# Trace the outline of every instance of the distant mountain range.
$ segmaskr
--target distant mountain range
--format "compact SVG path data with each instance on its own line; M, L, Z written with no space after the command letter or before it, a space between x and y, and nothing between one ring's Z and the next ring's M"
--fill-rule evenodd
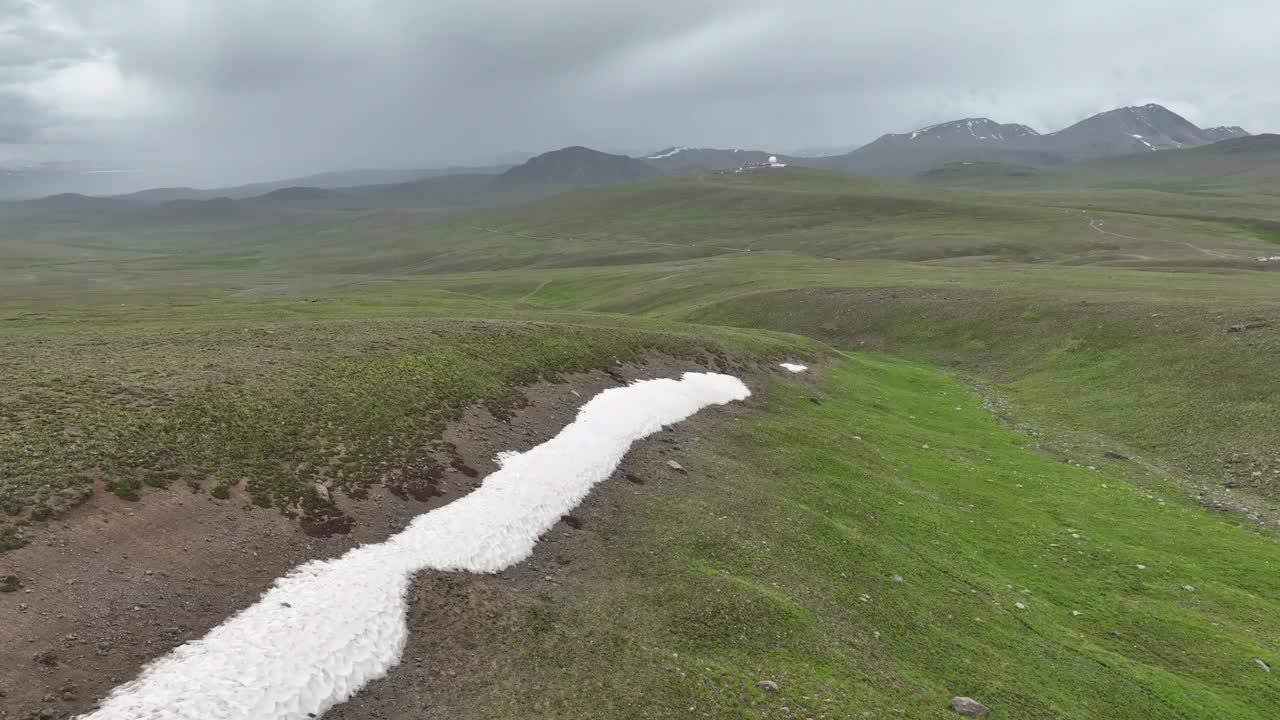
M108 194L121 186L121 179L132 174L124 170L59 162L31 163L10 166L0 165L0 199L36 198L62 193Z
M1200 128L1173 112L1159 105L1150 104L1139 107L1127 107L1098 114L1056 132L1042 135L1028 126L1019 124L1002 124L986 118L971 118L939 124L908 133L886 135L867 145L843 156L815 159L816 164L828 160L826 167L855 174L890 177L908 177L954 162L995 162L1034 167L1052 167L1102 158L1181 148L1196 147L1250 134L1239 127Z
M526 201L569 190L661 178L662 171L641 160L622 155L613 155L582 147L570 147L539 155L518 166L414 171L354 171L220 189L160 188L116 196L97 196L80 193L64 193L20 201L9 201L9 205L43 211L80 212L158 208L192 217L214 218L221 212L250 211L273 207L299 208L438 207L486 206ZM358 180L390 180L374 184L347 185ZM401 172L412 178L403 182Z
M499 165L479 167L451 167L428 169L363 169L329 172L281 180L210 189L200 189L188 187L165 187L148 189L123 195L116 194L122 178L134 174L127 171L89 168L69 163L48 163L6 168L0 166L0 200L39 198L57 194L75 194L120 197L137 204L156 205L176 200L202 200L222 197L237 199L251 198L277 190L298 187L312 187L324 189L338 189L379 185L397 184L450 175L473 174L496 175L508 170L512 165Z
M1240 127L1200 128L1163 106L1151 104L1103 112L1054 133L1042 134L1025 124L1005 124L986 118L969 118L942 123L905 133L884 135L871 143L840 155L812 156L777 156L789 165L830 169L848 173L878 177L908 177L955 162L994 162L1033 167L1052 167L1101 158L1199 146L1250 135ZM667 173L723 170L742 165L744 161L760 161L773 154L766 151L671 147L640 158Z
M812 157L789 156L763 150L669 147L639 158L605 153L577 146L544 153L515 166L457 167L415 170L350 170L220 189L159 188L118 196L90 197L112 181L108 173L60 166L0 170L0 199L48 195L30 204L39 208L96 210L111 207L157 206L175 202L256 199L259 203L304 206L349 202L422 205L481 204L498 200L515 201L571 189L653 179L661 176L728 170L776 157L784 164L877 177L912 177L940 168L975 163L1034 168L1051 168L1092 160L1203 146L1250 135L1240 127L1201 128L1162 106L1152 104L1103 112L1056 132L1042 134L1027 125L1000 123L987 118L965 118L898 134L888 134L845 154Z

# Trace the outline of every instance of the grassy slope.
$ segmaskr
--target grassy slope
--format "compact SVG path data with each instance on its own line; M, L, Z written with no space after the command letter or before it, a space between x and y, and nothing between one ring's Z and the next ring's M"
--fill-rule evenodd
M1278 443L1269 327L1228 336L1227 326L1276 314L1272 276L1247 257L1266 252L1265 244L1233 224L1036 206L1005 197L950 194L808 172L745 177L703 177L600 190L556 198L525 208L458 217L432 212L258 209L206 218L116 214L7 225L5 272L19 279L0 299L5 335L22 339L2 358L14 377L28 377L34 394L21 382L10 395L8 417L31 416L56 397L104 399L141 376L183 382L197 358L247 352L225 339L262 336L262 325L286 321L304 337L289 356L312 364L281 368L303 388L314 388L336 353L318 352L313 336L352 331L350 321L378 318L388 321L351 335L352 342L377 344L382 333L419 339L392 346L428 356L422 327L406 320L422 316L533 319L552 307L568 322L632 323L581 311L635 314L800 332L854 348L866 342L920 359L961 365L1004 384L1028 410L1075 428L1093 428L1214 482L1228 455L1246 458L1230 470L1273 496L1270 449ZM151 332L215 320L210 342L197 333L174 335L177 355L192 347L187 359L154 361L129 350L133 333L106 343L100 362L74 365L93 355L75 350L87 322L122 330L153 323ZM22 485L55 493L111 450L93 450L54 483L52 464L32 473L30 457L17 464ZM264 408L315 402L285 382ZM235 445L264 468L287 454L284 442L264 457L257 447ZM94 426L121 427L109 412L80 409ZM151 431L130 419L108 446ZM55 421L38 434L48 452L63 441ZM1103 236L1088 227L1094 216L1125 238ZM276 437L309 435L285 422ZM199 469L208 462L177 458L165 461ZM159 388L165 413L172 412L168 388ZM138 344L154 350L170 341L162 337ZM122 380L119 371L132 363L142 368ZM1143 270L1107 267L1122 260ZM230 450L229 436L213 445ZM469 389L458 397L487 397Z
M1097 211L1086 215L1057 205L1087 206L1081 194L1035 199L880 184L809 171L768 176L686 178L565 195L519 209L462 214L445 210L235 207L216 212L168 208L93 214L5 214L0 229L0 279L27 299L83 297L88 286L96 291L165 293L178 298L232 289L249 293L296 293L409 276L535 268L619 267L766 252L825 259L896 260L943 264L1024 263L1086 265L1245 265L1273 249L1239 222L1214 222ZM1188 212L1180 197L1157 209L1165 213ZM1105 221L1107 230L1128 238L1103 234L1089 227L1093 218Z
M0 469L0 506L11 519L0 526L44 518L76 503L96 486L133 500L144 486L182 482L217 495L238 484L260 505L288 508L314 501L316 481L355 493L380 477L386 464L400 462L470 404L484 404L496 410L519 400L514 388L538 379L641 357L645 352L745 360L773 353L816 352L800 340L731 331L694 333L679 324L641 321L600 323L570 315L537 317L437 299L430 314L383 308L379 315L362 317L358 306L308 304L305 318L289 304L229 305L222 315L207 305L192 313L164 312L162 319L134 309L96 318L90 330L79 323L15 322L0 331L6 350L0 357L0 371L9 379L0 398Z
M1274 500L1280 497L1280 462L1273 451L1280 441L1280 386L1275 370L1280 340L1275 323L1280 317L1274 304L1238 307L1216 303L1108 301L1078 291L1065 297L1032 292L1010 293L970 290L795 290L762 294L709 306L694 315L702 321L786 328L848 347L870 346L959 368L995 383L1027 413L1058 428L1088 429L1195 476L1201 485L1216 485L1224 479ZM1250 325L1252 319L1261 326L1235 333L1230 328Z
M784 379L767 387L768 407L691 444L680 457L694 474L669 494L641 492L643 510L608 522L609 549L568 601L541 600L525 616L498 620L488 640L497 666L472 710L479 717L644 718L665 717L950 717L946 704L954 694L972 695L993 707L997 717L1135 719L1194 717L1268 718L1280 711L1280 694L1253 658L1275 661L1280 632L1269 620L1279 610L1275 543L1189 504L1171 487L1131 463L1112 463L1095 473L1025 448L1029 440L999 426L967 389L933 370L886 358L860 356L823 372L820 407L808 401L813 389ZM755 682L768 677L783 687L777 696L757 690Z
M968 201L961 194L928 198L918 191L798 173L763 179L703 179L677 187L616 189L598 195L574 196L503 216L512 237L584 237L595 227L601 235L733 245L758 249L697 259L614 266L491 272L434 278L433 282L456 291L544 307L639 314L801 333L841 346L881 348L915 358L960 367L1011 394L1023 409L1061 429L1093 430L1195 476L1195 484L1209 488L1228 481L1275 500L1280 494L1274 449L1280 442L1275 363L1277 307L1271 267L1252 258L1275 251L1233 223L1178 219L1179 203L1166 199L1159 215L1078 211L1035 206L1013 209L1007 196ZM1007 247L984 260L948 256L959 236L985 236L988 222L1010 237ZM928 246L932 262L836 261L824 255L830 242L842 245L842 258L866 251L877 257L901 258L905 248ZM1089 219L1103 220L1111 237L1090 230ZM866 240L872 228L887 235L881 240ZM880 241L894 248L886 253L875 249ZM1010 261L1040 255L1038 263Z
M268 210L227 218L39 218L0 226L0 370L17 381L0 392L6 496L25 517L101 471L165 481L194 475L207 489L243 477L262 500L286 505L307 492L313 471L335 461L356 488L466 402L505 402L512 382L657 348L678 352L722 351L744 358L817 346L759 331L777 329L962 367L1017 400L1019 410L1064 432L1096 432L1198 481L1217 482L1223 455L1243 454L1242 481L1267 495L1277 443L1273 328L1226 333L1228 325L1279 316L1271 273L1251 259L1270 250L1265 238L1234 220L1183 219L1183 194L1117 188L994 195L877 185L810 172L742 178L693 178L560 197L526 208L461 216L433 211ZM1109 465L1101 476L1026 451L951 381L917 366L866 358L827 375L822 407L780 384L767 412L695 452L695 466L712 470L683 496L620 522L616 562L601 563L592 601L502 629L526 635L505 682L539 673L498 716L543 702L560 703L559 716L687 716L686 707L780 717L780 701L817 717L893 712L926 717L953 693L970 693L1028 717L1267 717L1278 703L1251 659L1275 650L1271 541L1184 504L1178 487L1129 465ZM1221 217L1268 218L1263 196L1193 197ZM765 697L750 686L765 675L784 683L783 698ZM1087 211L1096 193L1121 212ZM506 696L492 691L476 702L478 713ZM609 643L576 643L596 626ZM1089 219L1104 220L1113 237L1089 228Z
M940 187L991 190L1014 193L1032 205L1065 204L1074 207L1104 208L1119 212L1171 216L1219 218L1252 230L1261 238L1274 242L1280 235L1280 135L1265 135L1233 140L1192 149L1110 158L1068 166L1059 170L1037 171L1001 164L975 164L967 166L949 166L923 175L918 179L924 184Z

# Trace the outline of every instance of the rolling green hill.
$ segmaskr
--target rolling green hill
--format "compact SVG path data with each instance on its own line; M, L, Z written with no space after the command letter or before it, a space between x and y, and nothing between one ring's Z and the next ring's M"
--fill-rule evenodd
M357 495L471 404L508 408L531 381L661 352L748 375L757 400L680 441L681 482L634 489L628 512L603 512L590 559L568 567L574 592L537 592L474 627L467 647L489 659L455 688L466 717L665 717L719 717L947 717L952 695L970 695L991 704L996 718L1271 718L1280 704L1268 667L1280 663L1275 581L1280 531L1280 313L1272 222L1280 207L1269 185L1274 138L1258 137L1042 172L995 166L946 167L921 183L882 183L808 169L657 179L503 204L464 189L424 199L286 192L270 201L188 201L151 208L11 207L0 209L0 467L1 539L10 550L93 491L145 503L159 485L244 496L280 511L315 501L312 472L341 468L335 491ZM771 368L785 358L813 364L812 377L783 377Z

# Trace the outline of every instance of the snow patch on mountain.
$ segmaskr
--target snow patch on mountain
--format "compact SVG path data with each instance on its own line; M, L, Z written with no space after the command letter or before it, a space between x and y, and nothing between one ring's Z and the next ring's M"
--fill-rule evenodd
M1005 141L1040 135L1033 129L1024 125L1013 124L1007 125L998 123L988 118L968 118L929 126L909 133L908 139L917 140L922 137L932 140L941 140L957 136L963 137L967 134L973 140L988 142L995 141Z
M1153 145L1146 140L1143 135L1139 134L1131 134L1131 138L1132 137L1138 140L1144 144L1149 150L1155 151L1156 149Z
M657 160L671 157L688 150L690 148L682 147L672 147L655 155L649 156L645 159L652 160Z

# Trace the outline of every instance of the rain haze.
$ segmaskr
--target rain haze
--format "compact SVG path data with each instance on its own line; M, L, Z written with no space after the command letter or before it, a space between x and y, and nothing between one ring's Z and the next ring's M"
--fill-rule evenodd
M1052 131L1106 108L1159 101L1199 125L1241 125L1253 133L1277 129L1280 101L1273 90L1280 53L1274 34L1280 11L1271 0L1226 0L1212 6L1180 0L1029 4L1007 0L910 0L889 5L831 0L661 0L622 4L588 0L335 0L320 3L300 0L0 0L0 163L67 161L121 172L122 183L214 185L356 167L427 167L493 163L574 143L635 155L673 145L758 148L781 152L826 148L842 151L881 135L961 117L984 116Z

